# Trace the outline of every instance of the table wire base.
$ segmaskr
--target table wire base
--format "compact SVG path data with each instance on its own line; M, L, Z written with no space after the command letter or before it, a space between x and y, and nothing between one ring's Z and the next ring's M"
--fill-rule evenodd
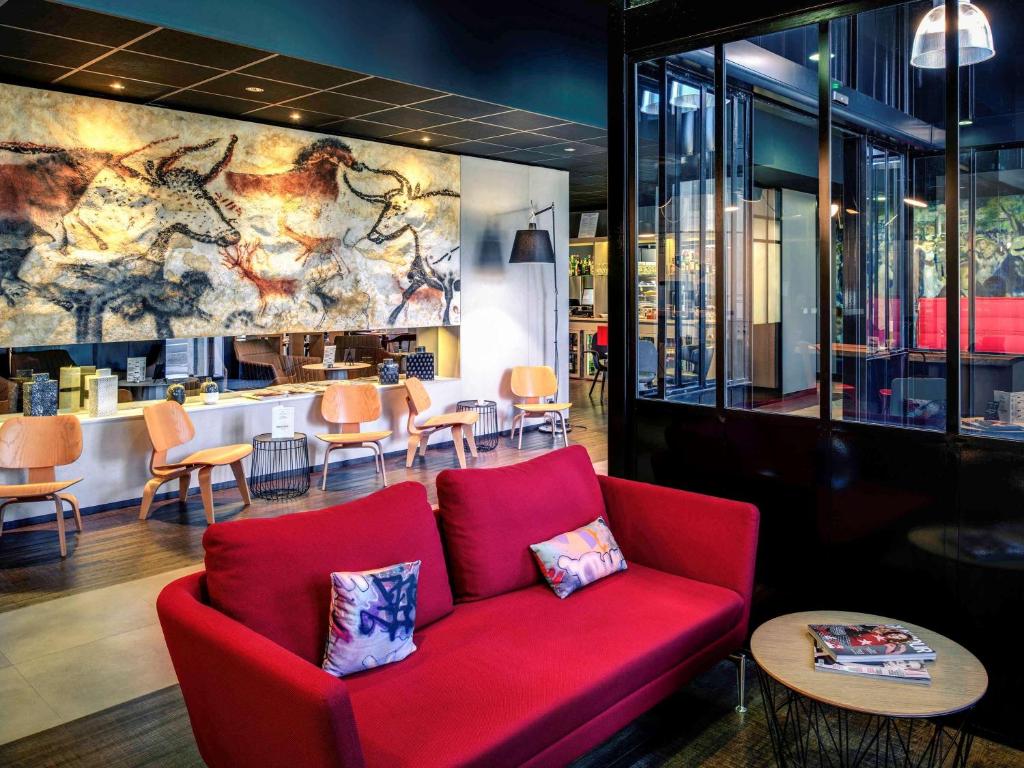
M900 718L864 714L832 706L802 695L784 686L758 667L757 671L776 763L781 768L877 768L892 766L903 768L966 768L974 737L966 728L969 711L941 718Z

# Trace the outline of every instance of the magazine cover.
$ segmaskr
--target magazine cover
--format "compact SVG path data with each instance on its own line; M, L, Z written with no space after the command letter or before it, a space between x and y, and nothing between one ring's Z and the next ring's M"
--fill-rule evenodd
M931 678L924 662L915 659L909 660L888 660L882 663L854 663L842 664L836 661L817 644L815 644L814 659L815 670L864 677L874 677L927 685L931 683Z
M821 647L838 662L842 663L872 660L875 657L898 656L910 657L922 661L936 660L936 653L922 641L906 629L898 625L809 625L809 631Z

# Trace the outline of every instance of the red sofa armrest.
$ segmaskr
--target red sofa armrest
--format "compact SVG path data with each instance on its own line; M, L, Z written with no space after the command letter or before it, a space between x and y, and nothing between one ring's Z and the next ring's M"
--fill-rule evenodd
M168 584L157 598L157 609L166 642L181 687L201 756L211 768L236 766L334 768L364 768L365 764L345 683L204 603L203 573L195 573Z
M753 587L760 511L751 504L601 475L600 481L611 528L627 562L631 561L666 572L728 588L739 594L745 600L744 632L748 618Z

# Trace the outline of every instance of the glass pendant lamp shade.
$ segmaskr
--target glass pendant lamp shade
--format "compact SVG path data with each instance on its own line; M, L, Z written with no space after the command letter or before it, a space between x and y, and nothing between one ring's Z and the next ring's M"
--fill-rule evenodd
M643 114L650 115L657 115L659 111L659 99L658 94L650 90L644 90L642 94L640 110Z
M988 20L983 11L967 0L958 0L958 38L960 66L972 65L988 60L995 55L992 31ZM945 6L940 4L930 10L922 20L915 34L911 56L911 65L925 69L942 69L945 65Z
M678 81L673 81L670 86L670 94L669 103L675 108L682 112L691 112L699 109L700 103L700 94L699 90Z

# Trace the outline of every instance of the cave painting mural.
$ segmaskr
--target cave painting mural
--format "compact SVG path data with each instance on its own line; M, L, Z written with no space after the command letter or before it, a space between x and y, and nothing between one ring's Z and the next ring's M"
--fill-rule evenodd
M460 169L458 157L420 150L162 109L0 84L0 347L272 332L457 325L460 317L459 196Z

